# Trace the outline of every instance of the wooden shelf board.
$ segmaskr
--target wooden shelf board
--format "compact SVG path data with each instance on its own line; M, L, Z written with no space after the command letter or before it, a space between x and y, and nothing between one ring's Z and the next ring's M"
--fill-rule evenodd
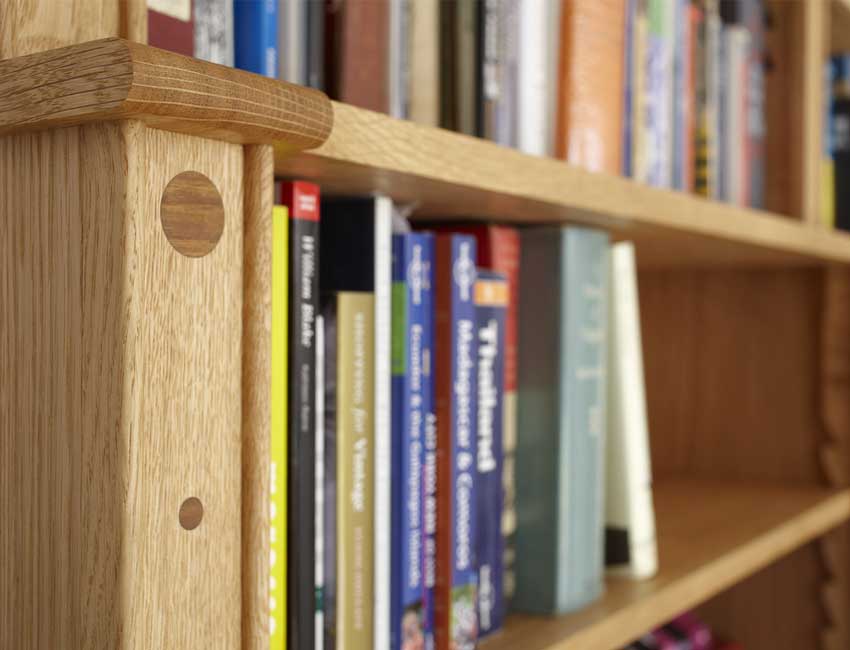
M660 573L651 581L637 582L619 579L609 580L604 598L580 612L559 617L509 616L505 630L481 644L482 650L584 650L622 647L648 631L738 582L850 518L850 489L835 491L810 487L794 487L724 481L720 479L705 481L675 479L656 482L655 490L660 566Z
M293 155L279 147L275 157L276 174L313 179L321 183L324 190L334 193L382 192L399 201L416 204L416 216L502 220L522 224L576 222L608 228L614 237L635 240L641 266L721 266L820 265L826 263L850 263L850 235L826 230L766 212L736 207L691 195L643 186L624 178L587 172L553 159L531 156L484 140L393 118L334 102L334 127L328 140L318 148Z
M830 51L834 53L846 52L850 51L850 0L832 0L830 20Z

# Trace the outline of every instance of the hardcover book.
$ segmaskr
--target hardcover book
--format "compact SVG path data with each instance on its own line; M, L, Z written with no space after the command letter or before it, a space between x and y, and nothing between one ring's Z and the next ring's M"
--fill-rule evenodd
M433 323L432 275L433 261L433 235L426 233L393 234L392 359L392 485L396 488L392 491L391 598L391 624L390 647L396 650L424 647L423 572L424 553L423 473L425 430L429 409L425 394L430 392L430 358Z
M503 568L504 546L502 535L503 483L503 430L506 322L509 303L509 285L506 276L491 271L479 270L474 292L478 344L477 445L475 488L476 496L476 561L478 573L478 604L479 639L502 628L505 612L505 602L503 588Z
M645 395L636 264L633 243L621 242L612 246L610 256L610 277L611 287L609 309L610 334L608 364L608 437L606 441L605 544L608 572L639 579L651 578L656 573L658 564L651 479L649 437Z
M475 327L474 287L476 278L476 244L474 238L466 235L438 234L436 238L435 273L435 321L436 335L435 382L437 441L437 488L436 568L434 602L434 637L436 650L474 650L478 637L475 550L475 480L477 380L476 372L477 346Z
M409 3L410 19L409 33L410 37L409 63L410 77L408 84L410 120L432 126L438 126L440 122L440 59L439 38L440 0L414 0Z
M318 311L319 225L320 219L319 190L316 185L301 181L291 181L282 183L282 203L288 207L290 217L289 294L291 298L289 316L289 470L288 483L289 487L288 532L289 537L288 578L289 590L288 605L289 619L287 648L313 648L315 643L313 635L315 616L315 474L316 424L315 401L316 354L315 345L315 317Z
M274 78L277 77L278 56L277 45L277 0L234 0L235 64L237 68Z
M288 242L289 228L287 207L274 205L272 225L272 275L271 384L270 461L270 604L269 640L271 650L278 650L286 646L287 600L287 448L288 370L287 366L288 342Z
M232 0L194 0L193 8L194 12L194 57L222 65L234 66L234 19L233 12L234 6Z
M586 228L530 228L522 232L523 262L520 270L519 377L519 435L517 450L517 589L511 606L518 611L557 615L583 606L600 596L603 584L604 440L605 435L608 266L608 233Z
M366 291L374 295L374 352L374 430L373 453L375 468L372 479L374 483L374 535L370 539L374 544L374 602L369 611L374 617L374 636L376 647L388 647L390 635L390 596L391 464L391 323L392 301L391 285L392 261L392 202L388 197L369 196L324 200L321 233L322 250L321 282L324 291Z
M187 56L194 56L194 29L192 9L192 0L147 0L148 44L152 46L172 51Z
M323 392L323 426L324 440L322 461L323 469L321 473L323 480L321 505L322 533L321 551L322 561L322 630L314 647L320 650L337 650L337 503L338 499L337 480L337 298L335 293L324 293L321 300L321 318L323 330L324 349L322 354L323 364L322 375L324 382L316 387Z
M620 174L622 162L622 113L624 44L626 8L624 0L568 0L563 2L559 67L559 86L556 135L556 155L570 163L592 170Z

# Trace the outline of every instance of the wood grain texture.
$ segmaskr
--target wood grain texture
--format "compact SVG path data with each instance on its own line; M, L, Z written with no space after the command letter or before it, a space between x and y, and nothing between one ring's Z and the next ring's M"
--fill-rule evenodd
M504 631L481 644L482 650L588 650L610 650L625 645L655 626L704 601L850 518L850 491L830 492L821 488L794 487L715 480L698 481L680 480L658 481L654 489L660 564L660 573L650 581L609 580L605 594L600 601L574 614L553 618L514 615L509 617ZM817 595L817 583L812 579L810 595ZM746 607L757 607L757 603L748 601ZM813 629L809 638L815 640L817 631ZM768 645L746 646L757 648L774 647Z
M147 0L119 0L121 11L121 30L117 35L129 41L145 44L148 42L148 29Z
M293 151L317 146L327 138L333 122L332 104L322 92L115 38L111 38L0 62L0 133L24 129L34 129L112 119L135 118L162 129L240 143L276 143L282 150Z
M242 573L243 623L242 636L242 650L267 650L269 646L269 520L271 405L271 345L272 215L274 185L272 147L267 145L252 145L244 148L244 268L242 406L242 530L243 534Z
M770 479L821 484L822 478L819 455L823 440L818 391L820 356L820 273L815 270L785 270L767 271L646 271L639 275L643 341L653 469L657 475L691 475Z
M68 648L183 648L237 647L240 627L240 385L242 312L241 147L147 129L139 123L111 123L0 138L0 398L0 561L0 647L20 650ZM202 260L183 258L168 243L158 221L158 197L171 177L188 168L203 172L221 187L228 223L218 248ZM204 503L204 518L194 531L181 528L179 507L191 496Z
M209 178L198 172L192 171L185 171L178 174L169 181L162 195L159 211L161 224L168 240L177 251L189 257L203 257L214 249L222 234L225 220L224 209L219 191Z
M831 52L836 53L842 53L850 51L850 0L833 0L830 4L830 18L829 22L830 26L829 34L830 38L829 43Z
M739 208L689 195L643 186L623 178L587 172L552 159L529 156L490 142L334 103L334 128L328 140L319 148L293 156L282 150L275 156L277 174L317 180L326 193L363 193L377 191L417 207L415 216L512 221L521 224L573 221L610 229L614 236L637 242L639 263L648 266L679 265L697 267L816 264L826 261L850 262L850 235L813 229L774 214Z
M12 58L92 40L120 35L122 15L120 4L123 0L3 0L0 4L0 60Z

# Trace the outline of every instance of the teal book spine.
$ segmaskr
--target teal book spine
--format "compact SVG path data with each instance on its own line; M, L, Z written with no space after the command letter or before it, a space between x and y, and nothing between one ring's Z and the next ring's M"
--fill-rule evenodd
M609 241L606 233L585 227L531 229L522 233L521 285L529 289L520 293L520 327L518 417L520 434L517 449L517 579L514 610L532 613L559 614L578 609L599 597L603 589L604 471L608 274Z

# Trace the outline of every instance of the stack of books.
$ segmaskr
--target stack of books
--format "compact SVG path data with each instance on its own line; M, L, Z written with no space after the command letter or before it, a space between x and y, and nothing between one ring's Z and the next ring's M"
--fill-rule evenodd
M280 181L274 219L272 334L273 358L271 612L272 648L370 649L473 649L479 640L501 628L507 611L558 613L579 609L602 595L605 569L634 578L651 577L657 569L634 248L628 243L609 244L606 232L582 227L516 229L493 224L408 222L403 208L384 196L322 197L318 186L304 181Z

